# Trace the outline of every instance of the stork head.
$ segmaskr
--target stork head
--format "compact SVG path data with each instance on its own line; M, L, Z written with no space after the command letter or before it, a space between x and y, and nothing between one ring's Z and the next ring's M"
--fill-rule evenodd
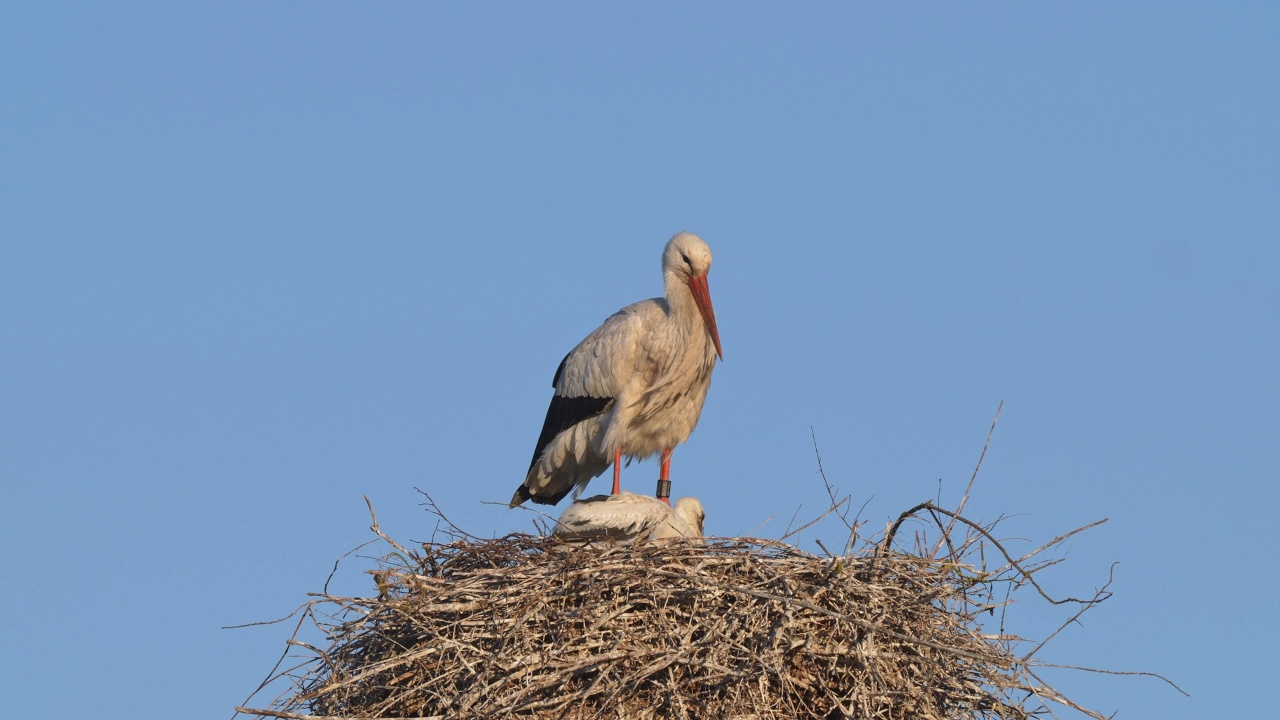
M673 236L666 245L663 255L663 270L664 276L687 286L693 297L715 347L717 356L723 358L714 311L710 297L707 275L712 262L712 254L706 243L700 237L688 232L681 232Z
M696 531L698 537L703 536L705 517L705 512L699 500L693 497L682 497L676 501L673 507L674 513L688 523L689 527Z

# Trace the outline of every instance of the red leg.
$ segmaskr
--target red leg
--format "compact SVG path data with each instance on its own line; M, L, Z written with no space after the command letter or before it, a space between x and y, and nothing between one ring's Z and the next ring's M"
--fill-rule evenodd
M621 493L620 484L621 451L621 450L620 451L620 446L615 452L612 494L616 495Z
M670 506L669 489L670 485L669 478L670 465L672 449L664 449L661 454L660 474L659 483L659 492L660 498ZM668 490L666 494L661 493L662 489Z

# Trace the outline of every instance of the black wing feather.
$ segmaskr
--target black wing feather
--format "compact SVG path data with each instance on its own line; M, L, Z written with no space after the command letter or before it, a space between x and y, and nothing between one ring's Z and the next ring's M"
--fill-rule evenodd
M530 471L535 466L546 448L559 434L579 423L606 412L613 402L613 398L602 398L589 396L567 397L556 394L552 397L530 464ZM571 491L572 486L553 496L535 496L522 483L513 499L512 506L531 499L537 504L556 504ZM569 356L567 354L557 368L552 384L553 388L558 385Z
M607 410L613 398L600 398L588 396L567 397L556 394L552 398L530 464L530 470L535 465L548 444L560 433L578 423L596 416ZM572 353L568 353L558 366L553 379L552 388L557 387L566 364Z
M569 354L566 355L558 366L553 378L552 387L556 388L558 385L565 366L569 358Z
M530 464L530 470L536 464L545 449L557 435L576 424L601 414L607 410L613 398L579 397L566 397L555 395L551 400Z

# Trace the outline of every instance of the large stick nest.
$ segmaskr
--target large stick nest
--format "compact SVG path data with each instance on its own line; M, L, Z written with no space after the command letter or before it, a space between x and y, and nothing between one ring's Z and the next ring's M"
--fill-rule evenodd
M1034 572L1058 561L1036 559L1074 531L1021 558L1013 559L983 526L927 502L907 512L877 541L851 539L844 554L816 556L781 542L750 539L711 539L704 543L567 545L558 539L518 534L483 540L450 528L441 539L408 550L373 528L392 548L373 573L378 592L374 597L317 596L303 611L327 638L324 650L301 641L297 630L290 644L308 650L303 664L270 677L289 686L269 707L241 712L284 718L802 718L1029 718L1059 704L1098 718L1042 682L1022 640L1003 631L1009 598L1021 591L1048 602L1077 604L1070 621L1109 595L1105 586L1087 599L1054 600L1033 579ZM917 516L928 525L915 533L914 552L893 550L901 521Z

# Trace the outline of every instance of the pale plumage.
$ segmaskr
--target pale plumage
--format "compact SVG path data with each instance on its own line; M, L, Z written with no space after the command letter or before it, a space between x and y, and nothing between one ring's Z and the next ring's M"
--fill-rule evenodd
M614 463L614 493L619 491L618 461L624 456L640 460L662 453L661 482L667 482L671 449L687 439L697 425L716 361L722 354L706 277L713 257L706 243L691 233L678 233L666 244L661 261L666 295L632 304L611 316L563 359L553 379L554 394L525 479L511 500L512 507L528 500L553 505L576 488L578 492Z
M701 503L694 497L679 498L672 507L654 497L623 492L615 495L599 495L572 503L560 517L553 535L568 540L614 539L619 540L649 539L654 540L680 538L702 538L705 516Z

